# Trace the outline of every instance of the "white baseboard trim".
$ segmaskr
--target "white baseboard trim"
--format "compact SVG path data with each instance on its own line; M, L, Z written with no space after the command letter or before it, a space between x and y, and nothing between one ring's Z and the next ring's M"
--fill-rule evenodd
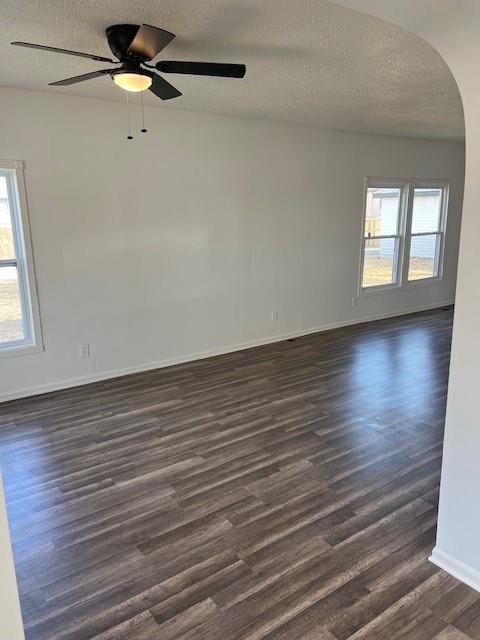
M429 559L432 563L439 567L451 575L467 585L480 592L480 571L477 570L454 558L440 549L436 546L433 550Z
M348 326L431 310L452 305L454 301L450 300L394 312L359 318L298 330L275 336L271 336L203 351L132 366L98 373L92 373L24 388L17 391L0 393L0 403L21 398L33 396L124 376L185 363L265 345Z

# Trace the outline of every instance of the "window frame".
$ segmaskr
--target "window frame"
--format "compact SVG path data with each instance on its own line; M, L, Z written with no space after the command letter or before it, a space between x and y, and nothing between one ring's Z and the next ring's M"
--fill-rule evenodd
M23 161L17 160L0 160L0 176L6 176L8 198L11 218L15 257L11 259L0 259L0 268L12 266L17 269L17 274L24 335L23 339L0 343L0 357L33 353L43 351L43 344L35 270L26 193Z
M443 282L446 231L450 184L450 179L383 178L366 177L364 181L359 268L358 274L356 299L388 292L403 290L412 290L418 287L437 284ZM369 238L365 235L366 231L366 209L368 188L401 188L401 201L399 207L398 234L396 260L396 281L382 285L363 286L363 274L365 258L365 243ZM414 195L416 189L441 189L442 195L440 209L438 230L430 232L412 233ZM435 259L436 275L412 280L408 279L411 243L412 237L418 237L424 235L435 235L439 236ZM370 239L384 238L384 236L372 236Z

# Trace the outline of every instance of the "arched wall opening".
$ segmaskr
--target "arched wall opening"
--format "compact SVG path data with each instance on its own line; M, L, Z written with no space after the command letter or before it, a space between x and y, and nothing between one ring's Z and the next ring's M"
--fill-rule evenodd
M194 135L198 135L199 128L193 126L194 114L182 114L181 116L176 112L174 116L172 112L171 118L169 118L168 127L165 123L163 130L160 125L160 120L158 120L158 130L161 132L160 135L161 136L159 145L164 151L169 142L169 134L167 129L171 129L173 125L173 121L176 119L180 120L185 123L184 136L186 131L190 131L189 127L191 126L192 130L195 128ZM19 621L19 617L14 615L14 612L19 610L16 608L15 599L11 600L7 600L7 598L1 598L1 604L4 605L5 603L7 614L3 617L13 624ZM7 582L10 581L10 585L14 583L13 570L13 566L10 562L8 555L3 555L2 558L9 563L2 576L5 576L4 580L4 584L7 585ZM112 112L119 113L119 110L112 106L111 109L109 108L108 115L104 116L105 126L104 130L102 131L102 135L106 135L106 133L110 130L106 127L110 126L111 114ZM445 539L445 544L443 541L439 542L439 549L444 549L453 557L455 553L455 549L451 546L449 540ZM245 129L246 127L242 121L240 128L241 132L241 140L239 137L239 142L237 145L240 153L242 152L245 136ZM6 517L3 512L0 512L0 533L6 531ZM267 123L269 124L264 126L273 132L269 135L275 136L278 140L277 130L273 127L281 126L273 123ZM170 140L171 149L175 149L178 145L182 138L177 137L176 135L175 140ZM468 351L469 346L468 341L464 349L461 350L459 356L460 360L465 357ZM199 161L198 162L199 167L205 165L205 147L204 147ZM256 138L255 142L258 149L256 151L258 159L259 155L260 157L262 144L257 141L263 138ZM45 114L46 112L45 123L46 123L48 117L48 113L54 111L46 106L48 106L45 97ZM470 433L468 433L465 438L465 442L462 442L462 449L469 444L470 440ZM351 293L348 293L348 297L347 304L350 312L352 311L351 298ZM355 211L358 203L358 202L355 194L352 200L352 206ZM0 547L5 547L8 545L8 541L4 538L0 540ZM471 506L470 495L468 495L468 500L465 505L464 512ZM277 155L278 158L281 159L283 155L284 149L279 147ZM9 640L12 640L17 637L21 635L15 636L13 631L8 634ZM384 5L385 7L390 3L380 1L382 2L372 3L380 6ZM104 112L101 108L101 103L94 102L97 106L98 111L99 115L101 110L104 114ZM252 178L251 173L247 173L247 177L251 182L251 184L255 184ZM305 148L306 147L302 146L300 155L303 157L305 156ZM474 384L471 391L471 400L475 399L474 398L474 393L475 389ZM337 164L342 164L343 159L346 154L344 151L344 157L343 155L339 161L337 157ZM303 129L305 137L311 137L307 130L308 129ZM326 136L326 141L329 143L330 137L334 135L329 133L327 137ZM472 431L474 431L474 423L472 422L469 428ZM330 163L331 158L327 158L325 162L326 165ZM475 458L474 456L474 452L472 452L472 457L471 459L472 465ZM362 157L362 153L363 152L359 151L357 156L358 158ZM3 566L0 561L0 574L3 570ZM475 199L473 199L471 205L472 203L472 211L475 204ZM412 3L412 9L418 4L418 0L417 3ZM222 121L221 127L226 126L225 121ZM33 147L30 140L28 140L28 146ZM291 179L291 173L292 172L288 171L288 178ZM355 236L354 241L355 246L357 246L357 239ZM26 139L28 136L24 130L23 135ZM234 142L230 144L231 148L236 146ZM2 517L5 524L5 527L2 528ZM463 557L460 553L457 558L466 557L466 553ZM304 172L299 172L301 176L302 181ZM321 147L322 139L320 142L316 147ZM151 165L155 167L155 171L157 170L153 161L152 161ZM225 201L230 203L230 199L226 197ZM66 97L62 97L61 100L66 102ZM276 185L275 183L275 189L278 189L278 180ZM442 534L442 529L440 529L439 536L443 535ZM258 167L261 168L261 162L258 162ZM474 324L475 316L471 318L471 319ZM156 161L158 157L156 154L154 160ZM335 296L331 297L337 297L337 291L335 291ZM248 307L248 305L243 305L244 309ZM184 317L186 313L182 312L182 317ZM287 181L286 176L284 182L285 184ZM408 160L405 160L405 165L407 164ZM461 402L461 398L459 395L459 402ZM461 455L462 451L459 451L459 456ZM310 165L314 164L313 162L309 162ZM142 170L146 171L143 166L142 166ZM9 594L13 593L10 589ZM235 186L237 185L237 181L235 181ZM80 125L76 122L76 126ZM231 140L235 140L234 136ZM331 149L333 145L328 147ZM157 176L152 176L153 179ZM445 490L443 493L448 496L445 492ZM351 134L355 136L358 134ZM479 453L477 447L477 454ZM434 8L432 5L432 11ZM418 7L416 7L416 8L418 12ZM475 111L472 109L472 113ZM186 122L187 120L192 122ZM186 144L184 140L183 144ZM324 146L328 146L325 143ZM347 147L346 143L344 147ZM146 164L142 162L142 165ZM406 172L409 169L405 169ZM343 209L340 206L339 209ZM467 317L466 320L470 320ZM64 348L63 351L67 351ZM445 513L449 513L446 510ZM447 519L450 517L449 514ZM394 4L392 1L392 6ZM12 107L12 112L14 110ZM61 132L63 130L60 128ZM157 151L155 149L155 154ZM290 167L285 167L288 169ZM192 313L192 318L194 315ZM6 577L8 573L8 578ZM120 121L120 118L117 119ZM317 202L314 203L317 205ZM280 134L282 133L280 130ZM286 138L287 140L290 138ZM272 155L270 152L270 156ZM455 494L453 497L455 498ZM153 120L153 113L152 118ZM478 526L477 531L478 533ZM458 311L457 314L458 317Z
M480 386L480 340L478 326L480 311L478 244L480 237L480 181L478 177L480 166L480 90L478 80L478 64L480 60L480 5L474 0L466 0L461 3L450 0L356 0L337 0L338 4L371 14L399 25L425 39L437 50L451 70L459 88L464 110L466 146L466 169L454 323L441 482L437 537L437 543L431 559L445 570L480 591L480 418L478 404L478 394Z

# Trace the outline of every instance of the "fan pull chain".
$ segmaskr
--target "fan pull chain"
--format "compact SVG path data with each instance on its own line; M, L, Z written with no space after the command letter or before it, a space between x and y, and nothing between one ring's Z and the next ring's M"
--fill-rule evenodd
M144 107L143 96L143 92L140 93L141 101L142 120L142 127L141 132L143 133L147 132L147 129L145 127Z
M131 134L130 118L129 99L129 95L127 91L126 94L126 100L127 120L128 132L127 139L132 141L133 137Z

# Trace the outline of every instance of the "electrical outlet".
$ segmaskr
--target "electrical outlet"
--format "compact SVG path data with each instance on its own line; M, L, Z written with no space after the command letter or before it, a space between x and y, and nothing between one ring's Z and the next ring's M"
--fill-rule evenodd
M271 321L276 322L278 321L279 317L279 312L277 311L272 311L271 314Z
M89 358L90 356L90 344L85 344L80 346L80 354L81 358Z

